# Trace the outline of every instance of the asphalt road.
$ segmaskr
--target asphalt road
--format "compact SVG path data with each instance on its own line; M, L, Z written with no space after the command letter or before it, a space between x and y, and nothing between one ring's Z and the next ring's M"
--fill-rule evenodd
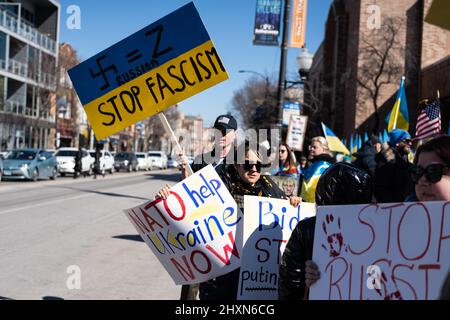
M91 177L77 179L69 178L60 178L56 181L22 182L0 181L0 299L178 299L181 287L175 285L160 263L141 239L122 211L153 199L156 192L167 183L174 184L182 177L176 170L134 173L120 173L95 180Z

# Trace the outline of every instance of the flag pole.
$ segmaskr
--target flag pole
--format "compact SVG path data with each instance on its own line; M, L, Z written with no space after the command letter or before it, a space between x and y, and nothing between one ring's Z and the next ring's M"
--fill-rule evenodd
M161 121L166 131L175 143L178 149L178 154L184 154L184 152L180 145L176 136L172 129L168 120L163 112L162 112L158 114ZM190 165L188 163L186 167L186 168L188 176L193 175L193 171Z
M397 129L396 128L398 117L398 115L400 111L400 104L397 109L396 107L393 124L393 130ZM404 76L402 76L401 85L399 90L401 90L404 85L404 81L405 83L406 77Z

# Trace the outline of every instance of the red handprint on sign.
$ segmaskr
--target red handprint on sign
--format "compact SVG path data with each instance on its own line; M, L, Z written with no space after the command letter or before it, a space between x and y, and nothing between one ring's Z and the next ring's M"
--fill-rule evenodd
M338 257L341 253L344 248L344 240L341 231L341 222L339 217L337 221L331 213L330 215L326 215L325 220L322 224L323 231L327 237L328 248L324 245L321 246L326 250L329 250L330 257Z
M375 287L375 291L385 300L403 300L403 298L392 275L389 279L383 271L381 274L380 284L379 288Z

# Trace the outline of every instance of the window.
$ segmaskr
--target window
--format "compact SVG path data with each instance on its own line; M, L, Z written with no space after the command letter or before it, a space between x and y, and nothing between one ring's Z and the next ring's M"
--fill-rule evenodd
M6 34L2 32L0 32L0 62L2 62L6 60Z

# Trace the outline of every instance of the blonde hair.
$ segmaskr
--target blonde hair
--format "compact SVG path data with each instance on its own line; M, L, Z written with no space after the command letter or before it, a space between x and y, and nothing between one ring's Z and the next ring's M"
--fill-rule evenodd
M325 137L321 136L316 136L318 137L314 137L311 141L311 146L314 142L318 142L324 150L324 154L325 153L329 155L332 156L332 154L329 148L328 142L327 141Z

